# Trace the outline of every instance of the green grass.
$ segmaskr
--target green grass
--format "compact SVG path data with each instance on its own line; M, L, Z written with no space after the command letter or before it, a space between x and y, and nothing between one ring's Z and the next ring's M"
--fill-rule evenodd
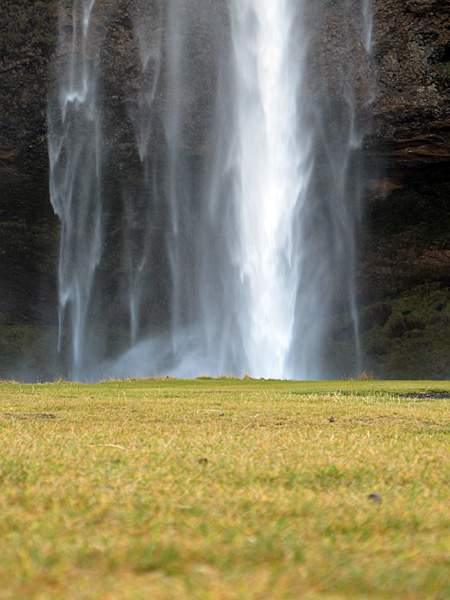
M0 599L214 600L359 599L450 599L450 428L449 399L405 398L408 392L449 392L450 382L266 382L200 379L192 381L165 380L113 382L91 385L63 383L39 385L0 383ZM382 502L368 500L371 493L380 495Z

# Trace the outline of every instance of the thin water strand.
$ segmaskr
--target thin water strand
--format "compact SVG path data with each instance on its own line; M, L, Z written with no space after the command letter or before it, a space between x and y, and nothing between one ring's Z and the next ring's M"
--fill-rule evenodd
M63 330L68 329L70 350L72 357L72 377L81 378L88 354L86 336L87 318L96 269L100 261L102 236L101 211L101 112L97 99L96 81L97 75L90 56L89 40L91 16L96 0L87 0L83 2L74 2L72 13L72 33L70 43L61 35L60 47L70 46L68 67L59 77L59 104L50 106L48 115L49 129L50 189L52 205L61 222L60 256L58 269L59 287L59 344L58 352L62 350Z

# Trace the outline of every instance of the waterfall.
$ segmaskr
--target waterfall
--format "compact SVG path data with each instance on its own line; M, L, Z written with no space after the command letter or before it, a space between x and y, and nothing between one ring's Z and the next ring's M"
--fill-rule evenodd
M81 378L85 367L93 357L88 356L88 345L86 338L88 312L96 270L101 256L102 234L102 201L101 188L102 166L101 137L101 108L97 100L98 65L95 58L90 26L95 0L74 0L72 12L72 23L64 26L61 18L58 51L65 63L58 76L58 92L48 110L50 173L50 196L53 207L61 222L59 266L59 352L62 348L63 331L67 328L70 332L71 374L75 379Z
M102 10L93 29L95 0L80 0L73 5L72 28L61 26L59 52L61 56L57 81L58 94L49 105L49 144L52 204L61 221L59 280L60 347L69 340L71 376L77 379L163 375L192 376L230 374L269 378L321 378L333 371L333 361L326 352L332 317L339 313L351 323L354 341L354 369L359 369L357 303L354 282L361 187L357 156L366 129L357 118L372 37L371 0L360 3L348 0L339 5L308 0L171 0L166 3L131 1L130 12L138 58L133 86L120 91L135 141L135 182L113 173L121 190L121 218L105 193L106 146L115 148L101 119L108 100L98 98L99 82L102 78ZM121 229L120 260L109 276L105 246L111 222ZM92 325L128 332L119 346L90 338ZM327 48L332 23L340 40L335 56ZM100 314L110 299L113 322ZM163 318L154 307L155 297L163 297Z
M368 54L371 54L371 49L373 28L372 5L372 0L364 0L362 8L363 13L364 25L364 37L365 49Z
M288 376L287 362L293 339L297 292L301 282L302 256L295 234L299 226L298 214L302 209L308 184L311 145L309 129L302 125L296 98L302 83L305 53L294 52L293 36L304 36L303 30L293 30L294 12L290 1L253 0L246 2L235 0L231 5L233 42L236 88L236 115L234 149L237 183L234 201L236 206L238 241L235 247L230 249L233 262L239 267L241 312L239 318L248 372L253 377L283 378Z
M152 216L153 200L156 195L153 188L155 176L153 172L149 147L152 134L152 112L160 75L162 56L160 18L155 18L147 3L138 3L135 7L133 22L135 35L139 50L140 63L138 96L134 112L130 110L129 117L133 124L138 154L143 170L143 193L139 194L133 189L123 189L123 202L125 211L124 228L124 268L126 279L123 293L128 301L130 340L132 347L137 343L143 324L142 306L145 287L151 286L153 282L145 274L151 255L151 242L149 233L152 229Z

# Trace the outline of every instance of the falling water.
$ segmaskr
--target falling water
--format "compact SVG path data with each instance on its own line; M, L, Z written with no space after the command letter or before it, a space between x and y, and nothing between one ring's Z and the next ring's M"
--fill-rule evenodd
M52 204L61 221L61 246L59 271L60 332L70 331L73 377L91 379L168 374L183 376L231 374L276 378L309 378L326 376L330 366L326 359L326 340L335 303L349 317L357 341L357 315L354 282L360 187L353 160L365 132L357 121L357 92L362 66L350 60L359 44L368 54L372 35L371 2L366 0L356 9L352 0L346 0L340 8L342 29L349 23L342 57L331 56L333 80L327 82L319 53L327 51L324 14L336 6L308 0L226 0L216 3L205 0L174 0L157 4L135 0L130 6L138 58L137 74L126 113L135 135L138 185L116 176L122 191L121 259L109 289L116 289L114 303L123 307L128 317L120 325L128 331L125 351L92 343L86 333L88 323L95 320L94 299L104 295L106 267L99 273L106 224L111 222L110 209L106 204L102 174L106 133L101 134L103 102L98 101L100 34L92 35L90 24L95 0L74 3L70 58L58 81L58 101L50 104L49 115ZM154 323L149 290L161 290L169 297L165 326ZM60 53L69 45L62 31ZM165 264L163 276L154 275Z
M97 267L101 257L102 226L101 171L102 167L100 129L101 125L101 109L97 101L97 67L94 60L90 27L95 0L74 0L71 25L64 27L62 21L59 34L59 54L67 61L58 78L58 93L48 110L50 173L50 193L52 205L61 222L59 270L59 351L62 346L62 337L65 327L71 331L72 376L77 379L83 376L83 371L90 358L87 354L86 330L89 305ZM68 39L66 30L71 31Z
M125 210L124 233L124 262L126 281L124 294L128 301L130 336L131 346L136 345L143 323L142 306L145 287L154 283L144 275L150 259L151 249L150 233L152 229L151 214L151 198L155 196L151 189L154 183L149 146L152 133L152 114L160 73L162 56L160 19L154 17L148 3L138 2L135 7L134 20L134 29L139 51L140 64L139 75L139 90L135 110L130 112L129 116L133 124L139 158L143 168L144 190L140 195L135 190L123 189L123 201Z
M370 54L371 50L372 39L373 29L372 4L372 0L363 0L363 8L362 6L364 25L364 40L366 52Z
M304 55L293 61L293 35L303 35L302 31L293 31L293 11L291 1L251 0L244 2L236 0L231 5L237 106L235 143L238 184L235 199L239 242L233 250L232 258L239 268L242 307L240 323L248 371L253 376L280 378L287 377L287 362L293 338L297 290L301 279L301 260L296 243L297 213L305 199L305 191L308 187L310 142L309 132L299 124L297 97L304 69Z

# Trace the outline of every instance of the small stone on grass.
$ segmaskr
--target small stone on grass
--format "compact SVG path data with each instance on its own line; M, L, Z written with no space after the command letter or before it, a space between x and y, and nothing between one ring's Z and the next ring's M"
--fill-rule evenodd
M381 503L382 501L381 496L378 494L376 493L372 493L368 496L368 500L378 503Z

